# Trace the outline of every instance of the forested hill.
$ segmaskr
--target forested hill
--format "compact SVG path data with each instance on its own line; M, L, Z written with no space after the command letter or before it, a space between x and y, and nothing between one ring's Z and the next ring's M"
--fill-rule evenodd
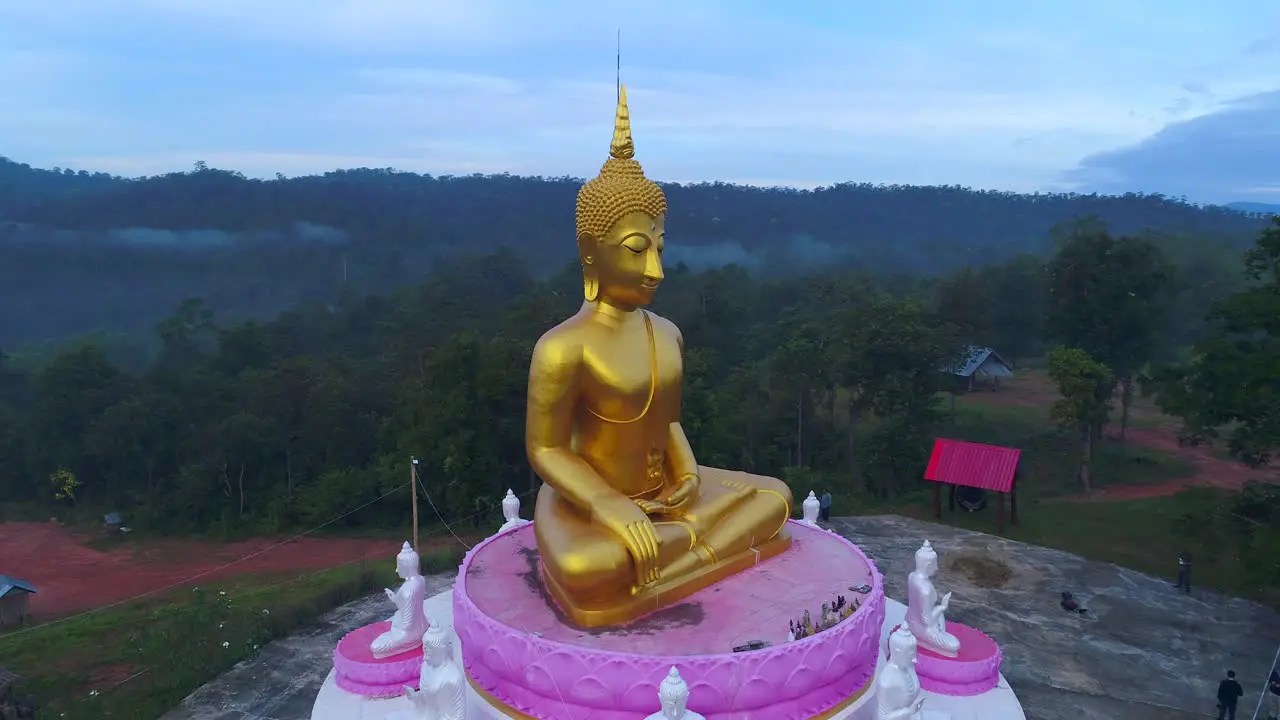
M221 320L270 315L305 301L331 302L343 293L381 292L423 280L429 267L443 257L509 247L544 276L573 259L573 206L580 180L493 176L435 177L378 168L337 171L318 176L258 180L197 164L195 171L131 180L68 170L39 170L0 158L0 348L97 330L147 333L185 297L203 297ZM697 268L735 263L763 272L787 273L820 266L857 265L871 272L934 273L1004 260L1023 253L1044 254L1053 226L1084 216L1098 216L1120 234L1149 230L1246 246L1263 224L1257 217L1218 207L1203 208L1155 196L1028 195L958 188L849 184L812 191L701 184L668 186L671 237L669 259Z

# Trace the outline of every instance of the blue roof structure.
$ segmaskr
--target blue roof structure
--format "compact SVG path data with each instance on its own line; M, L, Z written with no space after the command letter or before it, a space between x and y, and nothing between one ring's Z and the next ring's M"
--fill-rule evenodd
M1007 362L992 349L973 346L967 347L968 359L955 370L955 375L962 377L970 377L989 360L994 360L1003 371L990 372L993 368L989 368L986 372L993 375L1006 376L1011 375L1012 366Z
M104 515L104 523L108 525L118 525L122 524L122 518L120 512L112 512Z
M4 597L10 593L16 590L24 591L33 594L37 592L35 588L27 582L14 578L9 577L4 575L0 575L0 598Z

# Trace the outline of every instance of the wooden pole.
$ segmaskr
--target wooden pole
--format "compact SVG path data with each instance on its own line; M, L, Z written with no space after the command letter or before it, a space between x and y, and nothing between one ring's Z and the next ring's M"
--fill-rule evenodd
M1016 473L1011 484L1009 495L1010 497L1011 515L1011 525L1017 525L1017 477Z
M935 483L934 510L936 519L940 519L942 517L941 504L941 484L936 482Z
M415 552L419 552L419 525L417 495L417 479L416 475L417 459L411 457L411 490L412 512L413 536L413 545Z

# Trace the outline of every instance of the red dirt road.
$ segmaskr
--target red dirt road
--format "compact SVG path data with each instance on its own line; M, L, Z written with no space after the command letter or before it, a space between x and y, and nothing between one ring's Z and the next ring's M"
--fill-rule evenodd
M189 540L121 540L119 545L105 550L88 546L95 536L74 532L57 523L0 523L0 573L13 575L31 583L39 591L31 599L31 615L42 619L82 611L172 589L250 573L277 573L317 571L365 559L387 558L389 574L400 543L384 540L307 537L285 543L283 539L262 539L223 544L212 544ZM445 545L444 539L423 542L422 550Z
M1211 448L1203 446L1188 447L1179 445L1176 432L1168 428L1158 427L1154 428L1130 428L1127 433L1128 441L1134 444L1168 453L1186 460L1193 466L1193 475L1165 483L1149 485L1115 486L1096 491L1090 499L1114 501L1146 499L1171 495L1191 487L1210 487L1230 491L1239 491L1248 481L1280 482L1280 471L1275 467L1252 469L1239 462L1215 456Z
M1147 499L1173 495L1192 487L1209 487L1238 492L1248 481L1280 482L1280 467L1252 469L1238 462L1214 455L1212 448L1205 446L1188 447L1179 445L1177 420L1164 415L1149 400L1138 398L1131 409L1131 422L1141 427L1130 426L1127 431L1127 442L1182 458L1193 466L1193 474L1188 477L1157 484L1117 486L1097 490L1088 497L1062 498L1066 500L1119 501ZM966 402L989 405L1042 407L1046 413L1058 394L1052 384L1042 373L1023 373L1007 381L996 392L977 392L964 396ZM1119 425L1118 410L1112 419L1112 431Z

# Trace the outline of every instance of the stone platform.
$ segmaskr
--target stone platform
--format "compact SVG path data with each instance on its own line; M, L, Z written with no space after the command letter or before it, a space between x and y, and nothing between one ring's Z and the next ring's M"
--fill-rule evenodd
M837 712L857 699L873 680L885 612L882 576L864 554L847 540L826 530L791 522L792 549L629 624L611 628L582 629L570 624L548 595L541 576L533 528L528 525L495 535L472 550L464 561L454 593L454 629L460 639L464 669L478 692L509 712L558 720L637 720L653 712L658 685L672 666L677 666L690 688L689 706L711 720L747 717L802 720ZM833 601L839 594L863 604L855 613L828 630L788 643L789 622L808 611L816 623L823 603ZM763 649L735 654L734 648L756 640L767 644ZM863 583L872 589L864 596L850 589Z
M944 589L956 592L951 607L956 620L981 629L1000 643L1005 659L1003 672L1029 717L1044 720L1198 720L1204 717L1203 686L1185 682L1187 677L1216 677L1228 666L1239 674L1266 678L1280 636L1280 614L1257 603L1198 590L1191 596L1173 592L1170 580L1032 545L898 516L836 518L829 524L861 547L885 575L888 597L905 599L905 582L921 537L927 537L942 553ZM168 720L239 720L245 716L300 720L326 715L316 700L323 686L326 703L344 694L332 684L332 651L343 634L391 615L382 592L341 606L321 617L318 624L264 645L258 653L200 688L162 718ZM993 709L1016 701L1003 687L972 698L930 698L925 705L948 703L953 720L984 720L1004 717ZM428 577L429 595L445 592L431 615L450 623L451 589L457 571ZM1063 589L1070 589L1090 607L1089 615L1064 617L1057 598ZM966 565L976 556L1008 572L992 583L992 573L971 574ZM1242 708L1256 706L1259 688L1247 686ZM367 701L369 717L399 700ZM341 704L326 717L349 720L363 715L358 708L343 716ZM888 600L886 621L896 625L895 601ZM1194 638L1196 652L1186 652L1187 638Z

